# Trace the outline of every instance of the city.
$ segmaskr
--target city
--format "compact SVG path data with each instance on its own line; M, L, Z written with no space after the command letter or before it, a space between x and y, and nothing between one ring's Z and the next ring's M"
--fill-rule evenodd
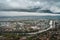
M60 40L60 20L38 19L37 20L19 20L19 21L17 21L15 20L13 21L11 20L11 21L0 21L0 40ZM53 36L53 37L52 36ZM52 37L52 38L51 37Z

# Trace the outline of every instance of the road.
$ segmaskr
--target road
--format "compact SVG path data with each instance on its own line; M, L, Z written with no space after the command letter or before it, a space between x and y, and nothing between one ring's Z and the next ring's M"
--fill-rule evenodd
M49 25L50 23L50 27L44 30L41 30L37 32L27 33L25 34L36 34L44 32L50 30L53 26L52 25L52 21L51 19Z

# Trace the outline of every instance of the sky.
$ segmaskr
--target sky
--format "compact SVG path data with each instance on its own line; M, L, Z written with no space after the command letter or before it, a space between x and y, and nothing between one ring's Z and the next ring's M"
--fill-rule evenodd
M39 10L49 10L55 13L60 12L60 0L0 0L0 10L5 9L28 9L38 7L42 8ZM3 12L0 11L0 15L3 15ZM16 14L12 12L11 16L12 14ZM19 15L22 15L20 12ZM5 14L7 14L6 12ZM10 14L9 12L8 14ZM18 14L18 13L17 12L17 14ZM26 14L26 13L25 12L25 14Z

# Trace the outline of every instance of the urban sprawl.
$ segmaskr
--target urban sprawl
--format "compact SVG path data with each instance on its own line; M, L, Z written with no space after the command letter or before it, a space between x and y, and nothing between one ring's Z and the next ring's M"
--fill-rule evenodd
M0 20L0 40L60 40L60 20L56 20L44 19L31 20L33 19L29 20L18 20L17 22L17 20L3 21Z

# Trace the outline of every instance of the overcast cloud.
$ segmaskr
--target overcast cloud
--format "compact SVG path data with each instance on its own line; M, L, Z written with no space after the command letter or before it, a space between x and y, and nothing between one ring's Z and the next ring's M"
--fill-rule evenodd
M28 9L37 7L41 7L41 10L48 10L46 9L50 10L55 13L56 12L60 12L60 0L0 0L0 10L3 9ZM0 12L0 14L1 14L1 13Z

